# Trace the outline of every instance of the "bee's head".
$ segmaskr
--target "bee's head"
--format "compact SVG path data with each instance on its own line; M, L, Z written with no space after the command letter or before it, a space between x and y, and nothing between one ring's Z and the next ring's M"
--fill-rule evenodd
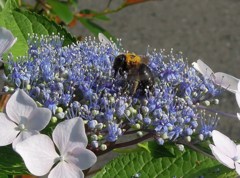
M113 66L114 74L114 79L117 75L119 71L119 74L123 76L125 74L123 73L127 71L127 68L126 55L122 54L120 55L119 55L115 58Z

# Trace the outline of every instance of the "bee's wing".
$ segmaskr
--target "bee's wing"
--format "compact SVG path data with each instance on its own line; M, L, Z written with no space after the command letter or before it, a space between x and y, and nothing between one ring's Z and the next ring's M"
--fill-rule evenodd
M18 38L15 38L11 32L12 31L7 30L6 28L0 27L0 58L4 52L5 52L14 45L17 39Z
M140 55L141 59L141 62L145 64L146 65L149 63L150 59L149 57L144 55Z
M104 45L107 46L107 45L111 46L114 50L117 50L117 47L115 43L112 42L114 41L110 41L103 33L99 33L98 36L99 41Z

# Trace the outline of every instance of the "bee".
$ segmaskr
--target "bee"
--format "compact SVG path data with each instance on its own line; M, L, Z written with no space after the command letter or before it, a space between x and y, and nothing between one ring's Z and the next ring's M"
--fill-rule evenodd
M116 78L119 72L120 76L127 78L126 79L126 83L124 87L123 88L124 94L128 89L130 94L130 95L134 95L139 88L143 94L144 92L145 94L145 89L153 90L154 80L154 76L151 70L147 65L149 61L149 59L145 56L135 55L137 54L131 53L124 53L115 57L113 64L114 76L112 77ZM99 41L104 45L109 45L114 49L116 49L116 45L106 38L103 34L99 34Z
M123 77L127 75L126 79L127 81L123 91L126 92L127 89L131 90L129 91L130 95L134 95L139 88L143 94L147 88L152 91L154 83L154 78L153 74L151 70L147 65L148 59L144 56L140 56L133 53L124 53L126 54L121 54L117 56L114 60L113 68L114 72L114 77L115 79L118 73Z

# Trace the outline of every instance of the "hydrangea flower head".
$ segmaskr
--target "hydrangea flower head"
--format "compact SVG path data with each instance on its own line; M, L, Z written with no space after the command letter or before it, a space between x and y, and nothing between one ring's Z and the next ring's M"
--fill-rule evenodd
M131 88L127 87L126 92L122 92L128 83L127 77L118 75L114 78L114 72L112 68L115 57L122 52L115 45L103 44L98 42L91 38L66 47L62 47L62 39L58 36L43 36L39 37L34 34L29 40L29 48L28 55L21 57L16 63L10 56L9 60L7 81L16 87L24 87L28 86L30 96L36 101L45 107L49 108L52 112L54 117L61 119L69 119L77 117L82 117L86 124L86 132L87 136L97 135L101 139L95 140L93 149L99 150L98 145L104 144L108 145L116 142L118 138L133 128L136 128L141 131L150 132L156 140L175 140L179 138L191 136L197 131L197 119L201 117L196 108L197 104L202 102L209 101L220 93L215 86L213 81L205 78L198 74L194 68L188 66L181 53L175 54L171 51L169 55L162 51L158 52L154 50L145 54L149 57L149 62L148 66L154 76L154 81L153 90L146 89L145 93L139 90L133 96L129 95ZM62 108L60 112L58 108Z

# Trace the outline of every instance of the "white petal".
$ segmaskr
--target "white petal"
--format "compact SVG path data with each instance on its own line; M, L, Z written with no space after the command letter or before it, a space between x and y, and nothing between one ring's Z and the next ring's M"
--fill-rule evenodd
M83 170L87 169L91 167L96 163L97 159L96 155L91 151L87 149L79 147L76 147L75 149L66 156L66 161L70 163L72 163L78 167L82 170Z
M84 176L83 172L79 169L78 169L72 165L63 161L59 163L51 170L51 171L48 177L49 178L84 178Z
M215 146L210 144L211 145L209 145L211 149L213 154L218 161L224 165L232 169L236 168L235 167L234 164L234 161L230 158L224 154Z
M240 121L240 113L237 113L237 116Z
M193 62L192 64L195 69L202 74L205 78L209 78L213 80L214 80L214 73L210 67L205 64L202 60L197 60L197 62Z
M98 37L99 41L103 44L101 45L107 46L107 45L111 46L114 50L117 50L117 48L116 44L110 41L104 34L100 33L99 32Z
M238 88L239 93L240 91L240 81L239 79Z
M66 153L73 150L75 146L73 145L79 145L82 147L86 147L88 142L83 121L81 118L77 117L72 119L64 121L58 124L54 130L52 136L53 134L53 140L59 150L61 154L61 155L65 155L65 153Z
M239 176L240 174L240 164L236 162L235 163L235 167L236 171L238 174Z
M52 113L49 109L45 108L37 108L33 110L30 115L28 119L28 120L26 127L29 130L35 130L40 131L45 128L48 124L51 118L52 114Z
M215 82L218 86L219 85L229 91L235 93L237 92L238 88L239 79L228 74L222 73L223 72L218 72L214 74L215 76Z
M38 134L31 137L21 142L16 145L16 151L20 154L24 161L26 166L31 173L37 176L42 176L48 173L58 157L59 157L55 150L54 145L51 139L47 136L42 134Z
M25 140L31 136L39 134L39 132L37 131L21 131L19 135L18 135L16 139L14 139L12 146L15 151L15 149L17 144Z
M6 28L0 27L0 56L10 48L13 46L17 39L18 38L14 38L14 37L11 32L12 31L7 30Z
M238 145L237 146L237 154L240 160L240 144Z
M235 158L233 157L237 156L237 149L236 145L233 141L223 134L216 130L213 130L212 133L212 138L215 145L220 152L225 155L231 158Z
M33 99L28 95L21 89L17 89L13 95L10 98L7 104L6 105L6 112L9 118L13 121L17 123L19 123L21 119L27 119L30 115L30 114L37 106Z
M235 95L238 106L240 109L240 93L236 93Z
M0 146L4 146L12 143L13 141L16 137L19 132L19 131L16 130L17 126L14 122L10 121L7 117L6 114L2 113L0 113Z

